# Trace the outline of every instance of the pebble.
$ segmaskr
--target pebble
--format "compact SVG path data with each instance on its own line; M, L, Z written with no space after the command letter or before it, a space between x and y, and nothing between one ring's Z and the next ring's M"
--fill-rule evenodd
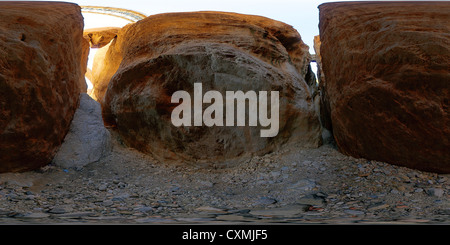
M21 217L24 218L31 218L36 219L47 218L51 215L44 213L27 213L29 214L25 214L25 215Z
M51 208L48 212L54 214L63 214L67 212L67 210L65 208L61 207L55 207Z
M385 209L389 207L389 205L384 203L377 203L372 205L371 205L366 209L369 211L373 211Z
M62 218L77 219L90 216L95 216L95 213L93 212L70 212L68 213L59 214L55 217Z
M317 206L321 206L325 203L324 202L323 198L313 195L307 195L297 200L297 203L305 205Z
M123 201L131 196L130 195L129 193L123 193L118 195L117 195L112 198L112 201Z
M268 197L262 197L260 198L253 203L253 205L257 206L268 205L274 204L278 201L276 199Z
M156 217L150 217L146 218L142 218L133 220L138 223L172 223L176 222L176 220L168 218Z
M277 171L273 171L272 170L271 175L273 178L278 178L281 174L281 172Z
M444 190L440 188L429 188L427 191L428 195L433 196L439 197L443 197L444 193Z
M106 191L108 187L108 184L107 183L103 183L98 186L98 190L102 191Z
M246 217L242 215L226 214L228 215L221 215L216 218L217 220L230 221L242 221L246 220Z
M15 222L55 223L62 222L111 223L236 223L240 222L271 223L325 223L404 222L450 223L448 194L450 190L448 179L445 175L432 174L395 166L380 162L357 159L343 155L331 148L302 149L292 153L272 154L258 157L232 169L212 169L186 166L180 167L149 162L148 158L143 157L126 159L127 167L122 164L126 161L107 160L86 166L83 170L66 173L51 166L38 173L25 173L10 175L0 174L0 223ZM116 157L124 157L116 152Z
M285 207L266 209L258 209L252 210L251 209L250 214L257 216L273 216L271 217L278 216L283 216L290 217L300 215L306 212L307 206L308 205L291 205Z
M136 211L140 212L145 213L153 211L153 208L152 207L144 206L139 208L133 209Z
M205 181L199 180L199 184L204 187L212 188L214 185L214 183L210 181Z
M292 189L299 190L304 192L309 191L316 187L316 184L314 180L304 179L301 180L293 184L288 188Z
M347 209L343 211L348 214L358 216L358 215L362 215L366 214L362 211L350 209Z
M115 203L111 200L104 200L102 203L103 206L108 207L113 205Z
M214 217L190 217L186 218L182 217L180 218L176 218L177 221L181 221L183 223L200 223L207 222L216 221L216 218Z
M226 209L213 207L209 206L204 206L194 209L199 212L211 214L222 214L227 213Z

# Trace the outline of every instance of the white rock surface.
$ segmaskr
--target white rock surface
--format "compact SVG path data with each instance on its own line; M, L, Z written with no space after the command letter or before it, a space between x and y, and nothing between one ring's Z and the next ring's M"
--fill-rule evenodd
M98 161L103 157L107 156L111 151L111 136L109 131L104 126L102 117L100 104L94 100L88 95L85 93L80 94L80 104L75 114L70 127L70 130L66 136L62 145L53 160L53 163L58 166L65 168L73 168L82 167L90 163Z

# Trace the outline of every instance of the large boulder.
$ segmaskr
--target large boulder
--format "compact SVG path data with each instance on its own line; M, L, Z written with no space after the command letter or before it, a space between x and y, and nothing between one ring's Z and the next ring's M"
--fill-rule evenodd
M70 124L79 102L79 96L84 78L82 65L83 19L79 5L67 3L32 2L0 2L0 58L0 172L32 170L50 163L69 129Z
M112 146L110 133L104 126L101 114L101 108L99 103L94 100L86 93L82 93L80 96L80 103L79 107L76 111L73 119L71 123L70 129L65 138L63 143L59 149L52 162L56 165L65 168L78 168L83 167L88 164L96 162L109 154Z
M427 171L450 173L450 119L449 115L450 61L450 2L364 2L342 3L327 3L320 5L320 19L321 61L325 79L321 87L325 90L321 108L328 108L333 134L340 151L349 155L382 161Z
M103 116L106 124L117 128L125 143L142 151L151 153L160 160L186 163L226 165L236 163L253 154L263 154L277 149L289 143L294 143L304 147L317 147L321 141L319 121L314 109L313 99L310 92L316 88L308 86L311 81L310 56L308 46L303 43L297 31L287 24L263 17L219 12L191 12L154 15L136 23L123 27L106 52L104 60L109 62L103 70L105 75L100 79L108 85L103 99L97 93L97 98L103 102ZM279 91L279 130L271 137L261 137L261 130L269 127L249 126L249 112L247 103L245 126L225 126L226 105L226 91L254 91L257 95L261 91L268 91L268 107L271 108L271 91ZM224 96L220 106L222 113L215 112L216 119L223 122L224 126L207 126L200 121L200 126L175 126L171 119L173 111L180 104L172 103L172 95L177 91L186 91L194 102L194 87L198 88L200 83L201 90L196 92L202 96L208 91L216 91ZM203 111L211 105L212 100L201 105ZM256 112L256 107L250 113Z

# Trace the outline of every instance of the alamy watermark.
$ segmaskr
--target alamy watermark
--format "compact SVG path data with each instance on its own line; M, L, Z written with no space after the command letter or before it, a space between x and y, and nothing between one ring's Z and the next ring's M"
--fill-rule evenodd
M278 134L279 128L279 91L270 91L270 117L268 117L269 108L268 107L268 91L259 91L259 95L254 91L226 91L224 102L222 94L218 91L207 91L203 96L202 87L202 83L194 83L193 114L193 121L192 118L192 103L190 94L182 90L174 92L171 98L171 103L181 103L172 111L171 120L174 126L178 127L183 126L206 126L210 127L215 126L246 126L246 100L248 100L248 126L257 126L258 122L263 127L270 127L267 129L261 129L260 134L261 137L274 137ZM203 103L213 103L206 108L203 112ZM235 121L235 103L237 110ZM225 113L224 110L224 104L225 102Z

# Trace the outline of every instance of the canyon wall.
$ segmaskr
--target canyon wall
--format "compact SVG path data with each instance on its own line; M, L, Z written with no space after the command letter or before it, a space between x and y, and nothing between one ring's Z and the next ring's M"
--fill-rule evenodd
M33 170L50 163L68 131L72 119L79 102L79 94L85 87L84 73L88 50L87 42L83 38L83 19L79 6L70 3L30 2L0 2L0 69L0 172Z
M321 104L326 122L331 122L332 131L339 150L348 155L381 161L422 170L450 173L450 118L449 114L450 60L450 2L349 2L347 3L326 3L319 6L320 14L320 55L324 79L321 83Z

